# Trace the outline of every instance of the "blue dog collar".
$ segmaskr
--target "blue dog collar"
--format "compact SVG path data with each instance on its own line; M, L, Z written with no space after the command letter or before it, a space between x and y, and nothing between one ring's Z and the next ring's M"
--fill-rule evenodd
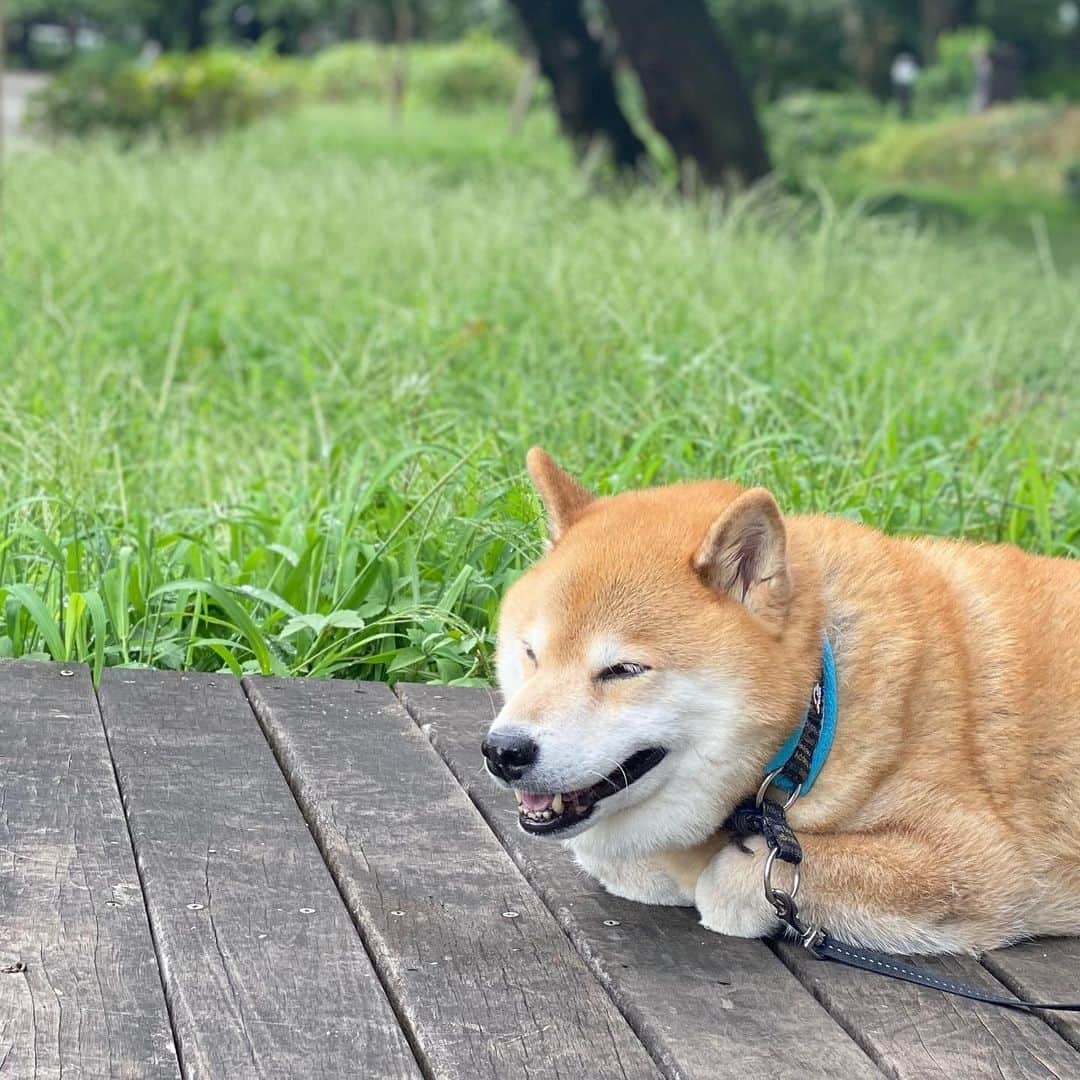
M773 783L782 790L793 791L800 781L792 778L805 771L805 777L801 783L801 794L805 794L811 789L829 754L834 737L837 715L837 691L835 663L831 646L826 634L823 638L821 670L819 681L813 687L811 702L800 726L789 738L764 769L766 774L777 773ZM809 753L809 763L801 765L796 759ZM815 738L813 730L819 727Z

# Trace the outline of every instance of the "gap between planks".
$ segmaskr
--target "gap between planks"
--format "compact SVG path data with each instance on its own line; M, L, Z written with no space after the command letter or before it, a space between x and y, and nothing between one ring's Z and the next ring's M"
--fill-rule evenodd
M155 937L159 969L172 997L172 1027L184 1054L184 1076L338 1076L355 1063L377 1063L379 1076L420 1077L422 1072L279 765L265 739L239 682L228 675L107 672L98 697L141 875L140 882ZM211 892L211 854L215 870Z
M122 810L124 825L132 858L134 863L149 934L154 953L155 964L164 1000L180 1077L188 1076L184 1063L184 1053L178 1034L171 991L163 972L161 947L153 920L150 915L143 867L138 857L127 806L123 796L123 791L102 710L97 686L93 686L94 703L109 759L109 764L118 800Z

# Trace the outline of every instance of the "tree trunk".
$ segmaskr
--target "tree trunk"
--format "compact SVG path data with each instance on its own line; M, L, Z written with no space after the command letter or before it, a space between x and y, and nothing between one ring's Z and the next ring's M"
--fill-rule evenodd
M618 101L611 66L600 44L590 33L582 16L578 0L510 0L535 47L542 72L551 84L561 129L583 155L598 136L609 142L616 166L626 169L637 168L647 160L647 148L633 130Z
M978 20L978 0L954 0L954 28L965 26L974 26Z
M526 117L531 107L539 74L539 65L536 57L530 57L523 70L516 89L511 109L510 127L512 135L517 136L520 132Z
M976 111L982 112L997 104L1015 100L1020 94L1022 67L1022 59L1018 48L1006 42L1000 42L991 46L976 58L976 88L974 105Z
M205 48L208 42L206 20L208 5L207 0L188 0L183 18L187 50L193 51Z
M412 12L407 0L396 0L393 8L395 49L390 81L390 108L392 121L398 125L402 120L408 83L409 45L413 27Z
M717 31L703 0L668 0L660 6L651 0L604 0L623 49L640 80L652 122L668 142L682 165L692 161L701 180L709 186L725 185L735 179L751 182L765 176L771 169L764 139L751 98L732 57Z

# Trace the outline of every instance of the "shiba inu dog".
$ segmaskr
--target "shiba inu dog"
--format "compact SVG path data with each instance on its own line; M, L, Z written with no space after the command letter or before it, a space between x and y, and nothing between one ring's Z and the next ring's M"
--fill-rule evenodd
M528 469L548 513L549 552L508 591L499 616L498 675L506 700L483 745L488 771L516 794L522 830L567 843L578 863L615 894L652 904L696 905L705 927L740 936L769 936L780 925L761 888L765 845L760 835L736 844L722 826L735 806L758 789L765 765L801 723L822 661L822 638L830 642L837 672L837 718L832 749L813 787L788 813L804 851L799 902L805 915L850 943L902 952L977 952L1037 934L1080 934L1080 561L1031 556L1012 546L891 537L842 518L783 515L769 491L714 480L595 498L537 448L528 455Z

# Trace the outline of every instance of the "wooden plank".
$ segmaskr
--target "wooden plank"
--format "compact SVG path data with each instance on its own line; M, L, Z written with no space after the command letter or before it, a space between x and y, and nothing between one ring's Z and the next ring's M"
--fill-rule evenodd
M337 1078L356 1075L417 1079L421 1074L331 878L237 680L223 676L113 670L103 674L100 700L158 947L185 1077Z
M390 690L385 685L255 678L245 681L250 698L401 1015L409 1025L427 1072L434 1077L624 1080L659 1076L654 1063L605 993Z
M512 803L489 782L480 762L479 744L497 706L487 691L424 686L398 686L402 698L493 829L669 1075L714 1080L752 1076L856 1078L881 1075L869 1058L798 982L764 943L721 937L701 929L692 910L641 905L613 897L579 871L561 845L543 844L520 833Z
M86 667L7 661L0 663L0 1077L26 1077L177 1078L179 1071L161 982L131 846L91 682Z
M1055 938L1036 940L986 954L983 959L984 965L1012 991L1027 1000L1067 1003L1080 1002L1080 938ZM1045 1013L1043 1018L1076 1049L1080 1050L1080 1015L1073 1013Z
M854 1032L871 1055L896 1077L917 1080L936 1076L949 1080L975 1080L982 1077L1009 1078L1074 1077L1080 1075L1080 1055L1038 1017L978 1003L882 977L817 961L799 946L783 944L779 947L785 959L833 1014ZM919 957L916 962L922 967L998 996L1008 996L1008 990L971 957Z

